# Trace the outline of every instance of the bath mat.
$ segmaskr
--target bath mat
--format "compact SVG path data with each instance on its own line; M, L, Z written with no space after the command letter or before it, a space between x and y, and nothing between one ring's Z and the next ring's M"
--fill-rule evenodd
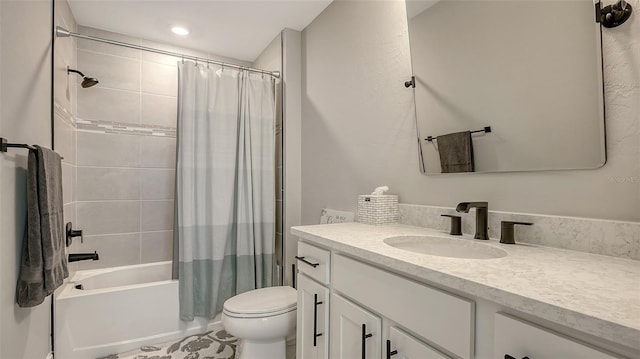
M144 346L137 350L121 354L114 354L97 359L235 359L237 339L222 329L212 331L187 337L175 342L171 342L154 346Z

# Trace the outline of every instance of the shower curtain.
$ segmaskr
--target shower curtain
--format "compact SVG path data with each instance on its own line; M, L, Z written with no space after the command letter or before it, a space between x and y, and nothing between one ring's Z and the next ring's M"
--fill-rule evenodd
M179 275L180 313L182 320L192 320L196 317L212 318L221 311L225 300L237 294L254 289L271 286L274 277L275 199L275 97L274 80L269 76L230 69L215 69L189 62L180 62L178 66L179 80L175 224L174 273Z

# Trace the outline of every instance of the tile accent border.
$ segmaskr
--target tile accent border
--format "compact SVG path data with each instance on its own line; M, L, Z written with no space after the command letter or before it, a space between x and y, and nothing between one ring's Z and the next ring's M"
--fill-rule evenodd
M145 136L151 136L176 138L177 129L174 127L167 127L139 124L133 124L94 120L86 120L77 118L76 121L77 130L79 131L105 133L122 134Z
M63 122L75 128L76 125L75 122L74 116L69 111L56 101L54 101L54 115L58 116L59 118L63 120Z
M516 226L516 242L520 242L584 252L636 260L640 260L640 222L631 222L569 217L489 211L489 234L491 238L500 238L500 224L502 220L532 222L534 226ZM475 231L475 209L466 214L456 212L454 208L406 204L399 203L400 223L445 231L449 230L449 218L439 216L445 214L456 214L462 217L463 233L472 235Z

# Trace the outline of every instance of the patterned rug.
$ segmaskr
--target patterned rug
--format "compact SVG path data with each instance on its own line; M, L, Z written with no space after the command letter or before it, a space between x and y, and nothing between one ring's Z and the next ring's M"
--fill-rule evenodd
M235 359L237 339L228 333L223 328L205 333L191 336L184 338L177 342L173 342L162 344L155 346L144 346L137 350L121 354L115 354L97 359Z

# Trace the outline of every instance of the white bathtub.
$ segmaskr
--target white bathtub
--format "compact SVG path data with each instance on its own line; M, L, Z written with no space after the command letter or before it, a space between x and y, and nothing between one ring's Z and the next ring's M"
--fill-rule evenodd
M92 359L111 354L125 352L142 346L169 341L202 332L219 323L204 321L184 322L179 319L178 280L171 280L171 262L160 262L149 264L126 266L76 272L65 285L56 292L55 301L55 348L55 357L63 359ZM82 285L84 290L76 289L76 285Z

